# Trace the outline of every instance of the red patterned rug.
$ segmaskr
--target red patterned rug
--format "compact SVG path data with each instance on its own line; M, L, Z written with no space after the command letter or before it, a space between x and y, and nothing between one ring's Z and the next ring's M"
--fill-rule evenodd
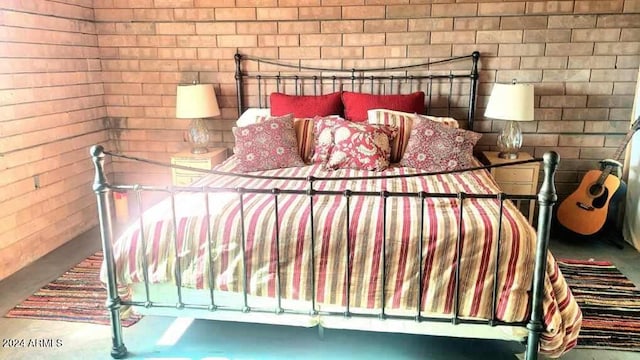
M109 314L105 307L106 295L106 290L99 278L100 269L103 258L102 253L98 252L83 261L54 281L45 286L8 312L5 316L13 318L26 318L44 320L53 320L92 323L106 325L110 324ZM130 311L122 311L122 325L126 327L131 326L141 319L141 316L130 314Z
M640 290L612 264L608 262L566 260L559 260L558 264L573 294L583 313L583 323L578 339L578 347L587 348L633 351L640 351Z

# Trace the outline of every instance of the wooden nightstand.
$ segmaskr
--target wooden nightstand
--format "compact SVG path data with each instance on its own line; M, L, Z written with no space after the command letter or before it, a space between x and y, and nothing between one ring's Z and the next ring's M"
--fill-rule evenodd
M537 194L537 190L539 170L539 163L535 162L531 163L515 165L491 169L491 173L500 187L505 193L515 195L530 195ZM499 164L532 159L531 155L525 152L520 152L517 159L503 159L498 157L498 152L488 151L482 151L484 159L480 159L486 164ZM529 201L528 216L529 222L532 223L535 209L535 201ZM522 211L520 200L516 200L516 204Z
M209 150L209 152L204 154L193 154L188 151L184 151L176 154L171 157L171 164L209 170L214 166L224 161L227 157L227 148L214 148ZM188 186L206 174L204 173L180 169L172 168L172 182L174 186Z

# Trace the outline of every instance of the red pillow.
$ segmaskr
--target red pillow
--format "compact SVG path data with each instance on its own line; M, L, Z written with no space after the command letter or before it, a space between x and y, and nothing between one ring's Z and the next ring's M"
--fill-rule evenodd
M344 105L344 113L346 119L357 122L362 122L367 120L367 111L371 109L385 109L405 112L423 114L425 109L424 105L425 95L422 91L406 95L378 95L361 93L347 92L342 92L342 101Z
M296 96L279 93L272 93L270 96L271 115L278 116L292 113L295 118L312 118L315 116L342 115L342 104L340 91L330 94L315 96Z

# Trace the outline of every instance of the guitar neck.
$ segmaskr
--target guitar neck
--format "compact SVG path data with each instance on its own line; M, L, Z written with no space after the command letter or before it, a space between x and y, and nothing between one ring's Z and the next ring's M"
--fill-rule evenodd
M614 160L619 160L628 143L631 139L634 134L640 126L640 117L635 120L628 132L616 151L613 157ZM599 177L597 183L602 184L607 177L612 171L612 166L607 164Z

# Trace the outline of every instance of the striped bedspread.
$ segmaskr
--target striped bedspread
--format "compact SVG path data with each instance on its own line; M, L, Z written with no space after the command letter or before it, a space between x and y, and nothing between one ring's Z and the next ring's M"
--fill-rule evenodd
M455 198L425 199L422 256L418 258L420 237L421 199L408 197L352 196L347 217L347 202L344 196L315 195L313 201L315 295L318 305L346 305L346 272L350 272L349 302L350 308L382 308L383 255L385 267L385 307L388 313L416 311L420 271L423 277L421 306L424 315L454 313L455 267L460 264L458 315L471 318L491 318L494 281L497 281L497 319L510 322L526 320L529 309L536 237L534 230L511 202L505 202L501 242L497 241L500 204L496 199L464 199L462 223L459 214L459 200ZM175 251L179 254L182 286L207 289L211 280L216 290L243 292L243 268L246 262L246 286L251 295L276 297L277 252L280 258L281 296L286 299L310 301L312 296L311 205L307 195L279 194L277 211L273 194L243 194L241 208L238 193L216 193L209 196L209 218L207 222L204 194L181 193L175 196L176 210L175 232L170 201L165 201L146 211L143 219L148 273L151 282L175 282ZM499 189L485 170L457 174L380 180L316 181L315 190L332 190L452 193L462 192L478 194L497 193ZM581 321L581 314L552 256L549 253L544 306L547 331L543 335L541 351L552 356L558 356L575 345ZM143 242L139 226L131 226L114 244L118 280L122 285L143 280ZM245 179L210 174L194 185L254 189L305 190L309 185L305 181ZM325 171L318 165L266 171L259 174L305 177L380 175L372 172L352 170ZM386 170L383 174L412 174L415 169L397 167ZM233 157L216 169L233 172L237 164ZM456 242L459 227L462 231L460 262L456 257ZM212 237L211 248L212 266L210 270L207 240L208 226ZM500 247L498 278L494 279L496 251ZM245 258L242 252L242 235L244 229Z

